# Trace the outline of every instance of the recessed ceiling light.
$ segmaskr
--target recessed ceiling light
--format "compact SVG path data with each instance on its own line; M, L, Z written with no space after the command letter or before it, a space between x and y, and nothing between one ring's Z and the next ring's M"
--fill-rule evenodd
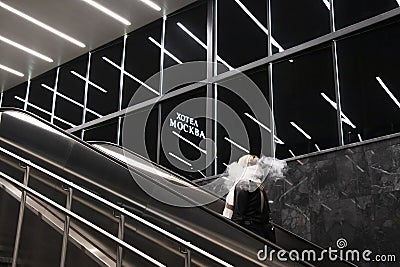
M345 123L349 125L351 127L355 129L356 127L350 120L343 112L341 112L341 116L343 123ZM325 93L321 92L321 95L331 106L337 110L337 106L336 102L332 101Z
M201 148L181 135L174 131L171 132L175 135L176 135L176 136L189 144L200 151L201 152L205 154L207 154L207 151Z
M96 2L92 0L81 0L87 3L97 9L115 19L128 26L131 25L131 22L130 22L126 19L112 11Z
M70 71L70 73L74 75L84 81L88 83L88 84L101 91L104 93L107 93L107 91L98 85L90 81L81 75L74 71Z
M393 94L382 80L380 77L376 77L376 79L378 82L388 95L399 108L400 108L400 102L398 100Z
M0 65L0 69L2 69L6 71L11 73L20 77L23 77L24 75L24 74L16 70L9 67L5 66L1 64Z
M133 75L126 71L114 62L107 58L108 57L103 56L102 59L110 64L116 68L123 72L123 74L128 76L128 77L132 79L143 86L144 87L148 89L154 93L158 95L160 95L161 94L154 89L148 85L143 82L139 79Z
M51 116L52 114L52 113L42 108L31 103L25 101L25 100L18 96L14 96L14 98L21 102L23 102L27 104L27 106L29 106L35 108L35 109L40 111L46 114ZM72 127L76 127L77 126L73 124L60 118L56 116L54 116L54 118Z
M84 108L84 105L66 96L55 90L49 86L45 84L42 83L41 86L46 89L47 89L52 92L53 92L58 96L78 106L82 108ZM100 118L100 117L104 117L102 115L86 107L86 110L91 113L95 115Z
M164 47L164 52L175 61L180 64L184 63L180 60L166 49ZM157 42L154 38L150 37L147 38L150 40L150 41L161 49L162 49L162 48L161 44Z
M269 33L268 29L251 13L244 4L239 1L240 0L235 0L235 1L239 6L253 21L267 36ZM283 48L272 36L271 34L271 44L278 48L279 52L285 51L284 50Z
M329 11L330 9L330 4L329 0L322 0L325 5L326 6Z
M318 145L316 144L313 145L316 147L317 151L321 151Z
M10 6L0 1L0 7L1 7L25 19L46 30L70 42L80 47L85 47L85 44L73 38L68 35L63 33L44 23Z
M288 150L290 154L294 157L296 157L296 156L290 148L289 150Z
M248 155L250 152L250 151L242 146L233 141L227 137L224 138L224 139L241 150L247 153Z
M269 128L265 125L252 116L248 113L246 113L244 114L260 126L270 133L271 133L271 129ZM284 142L281 140L275 135L274 137L274 141L279 144L284 145Z
M192 164L184 160L171 152L168 153L168 154L178 160L186 165L190 166L191 168Z
M310 140L312 139L310 135L306 133L303 129L298 126L295 122L292 121L289 123L301 133L308 139Z
M202 41L194 34L181 23L179 22L177 22L177 26L180 28L186 33L196 42L205 49L207 50L207 48L206 44ZM219 61L226 66L229 70L233 70L234 68L231 66L225 61L217 55L217 60Z
M161 7L156 4L153 2L149 0L141 0L142 2L149 6L157 11L161 11Z
M44 60L48 62L52 62L54 61L50 58L38 52L24 46L11 40L0 35L0 41L2 41L10 45L15 47L28 53Z

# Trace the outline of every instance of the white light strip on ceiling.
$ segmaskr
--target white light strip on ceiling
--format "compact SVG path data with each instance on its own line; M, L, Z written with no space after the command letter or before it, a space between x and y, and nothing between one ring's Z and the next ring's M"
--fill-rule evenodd
M59 96L64 99L82 108L84 108L84 105L62 94L57 91L58 92L55 92L57 96ZM102 117L102 115L88 108L86 110L91 113L100 118ZM47 85L42 83L41 86L53 92L54 92L54 89Z
M205 43L203 42L194 34L181 23L179 22L177 22L178 27L180 28L186 33L195 41L201 46L205 49L207 50L207 47ZM225 61L217 55L217 60L219 61L226 66L229 70L233 70L234 68L231 66Z
M199 170L196 170L205 178L207 178L206 175L202 174L204 173Z
M326 6L329 11L330 9L330 4L329 0L322 0L325 5Z
M221 163L226 167L227 167L229 166L225 163Z
M174 154L170 152L169 151L169 155L180 161L185 164L191 167L192 165L192 164L182 159Z
M88 80L87 83L99 90L105 93L107 93L107 91L101 87L94 83ZM74 71L70 71L71 73L72 74L81 79L84 81L86 81L87 79L76 72Z
M145 3L145 4L154 9L157 11L161 11L161 7L159 6L155 3L149 0L141 0L141 2Z
M80 47L84 48L85 44L64 33L59 31L48 25L24 13L16 9L15 9L8 5L0 1L0 7L1 7L23 18L40 27L64 39Z
M83 1L97 9L109 16L115 19L128 26L132 24L126 19L119 15L107 8L96 2L92 0L81 0Z
M102 57L103 61L104 60L116 68L120 70L126 75L143 86L148 89L154 93L158 95L160 95L160 93L140 80L125 70L123 69L118 65L117 64L106 57Z
M227 137L224 138L224 139L229 142L233 145L240 149L241 150L247 153L248 155L250 152L250 151L242 146L233 141Z
M263 24L259 21L257 19L239 0L235 0L235 1L240 7L253 21L264 33L268 35L269 34L268 29L265 28ZM278 48L279 52L280 52L284 51L283 47L271 36L271 44Z
M361 135L360 134L356 135L358 136L360 142L362 142L363 141Z
M288 150L290 154L294 157L296 157L296 156L290 148L289 150Z
M316 144L313 145L316 147L317 151L321 151L318 145Z
M49 112L31 103L27 102L27 105L32 107L50 116L51 116L51 112ZM73 124L58 117L54 116L54 119L56 119L63 123L68 125L72 127L76 127L77 126ZM25 103L25 100L17 96L14 96L14 98L20 101Z
M164 47L165 54L166 54L178 63L180 64L184 63L176 57L166 49ZM148 37L149 40L161 49L162 49L162 48L161 44L156 41L156 40L151 37Z
M2 69L17 76L22 77L24 76L24 74L16 70L1 64L0 65L0 69Z
M22 45L9 39L4 37L0 35L0 41L2 41L12 46L39 58L44 60L48 62L52 62L54 61L50 58L36 51Z
M207 151L201 148L195 144L179 134L177 132L173 131L172 131L174 135L175 135L179 138L183 140L194 147L195 148L199 150L201 152L205 154L207 154Z
M312 139L310 135L306 133L303 129L298 126L295 122L292 121L289 123L301 133L308 139L310 140Z
M400 104L398 100L389 89L385 84L380 77L376 77L376 79L381 86L389 96L395 103L400 109Z
M397 3L400 7L400 0L396 0Z
M321 95L333 108L337 110L337 106L336 102L332 101L326 94L322 92ZM343 120L343 122L347 124L351 127L355 129L356 127L350 120L343 112L341 112L341 116Z
M270 133L271 133L271 129L266 126L259 121L248 113L245 113L245 115L255 122L263 128ZM274 138L275 142L279 144L284 145L284 142L281 140L275 135Z

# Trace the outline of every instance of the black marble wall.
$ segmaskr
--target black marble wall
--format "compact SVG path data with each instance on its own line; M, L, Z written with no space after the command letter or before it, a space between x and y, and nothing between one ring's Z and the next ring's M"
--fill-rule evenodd
M362 145L344 148L343 149L289 161L286 179L275 181L268 181L267 187L270 199L274 201L271 205L272 212L271 216L274 222L322 247L329 247L336 248L336 241L340 238L346 239L348 244L347 249L371 250L374 254L397 254L397 263L371 263L362 262L356 264L362 266L400 266L400 137L394 137L389 139L377 141Z

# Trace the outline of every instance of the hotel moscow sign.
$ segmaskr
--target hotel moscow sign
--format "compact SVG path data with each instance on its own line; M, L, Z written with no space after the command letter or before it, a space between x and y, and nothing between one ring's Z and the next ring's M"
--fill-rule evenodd
M197 120L193 118L178 112L176 112L176 119L170 118L170 121L169 126L180 131L191 134L191 135L205 139L205 135L203 130L201 130L197 127L199 127Z

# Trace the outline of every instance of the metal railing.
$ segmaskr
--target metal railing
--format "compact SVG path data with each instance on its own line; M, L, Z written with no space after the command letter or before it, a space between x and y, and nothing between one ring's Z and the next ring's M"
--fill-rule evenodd
M25 165L24 182L22 183L0 171L0 176L15 186L21 189L21 200L18 220L17 231L14 247L12 267L16 266L18 255L19 243L21 232L23 219L24 209L26 201L27 193L37 198L55 208L65 215L65 219L60 264L63 267L65 264L66 251L70 225L70 217L103 235L118 244L116 256L116 267L122 266L122 247L138 255L157 266L167 266L122 240L124 233L125 215L178 243L185 249L185 266L191 266L191 252L195 252L223 266L229 267L233 267L233 265L192 244L192 243L181 238L134 214L102 197L97 195L50 171L12 152L0 147L0 151ZM71 211L71 205L74 189L120 213L118 232L118 237L117 237L77 214ZM65 208L49 198L29 187L28 184L31 168L34 169L55 179L68 187L67 202Z

